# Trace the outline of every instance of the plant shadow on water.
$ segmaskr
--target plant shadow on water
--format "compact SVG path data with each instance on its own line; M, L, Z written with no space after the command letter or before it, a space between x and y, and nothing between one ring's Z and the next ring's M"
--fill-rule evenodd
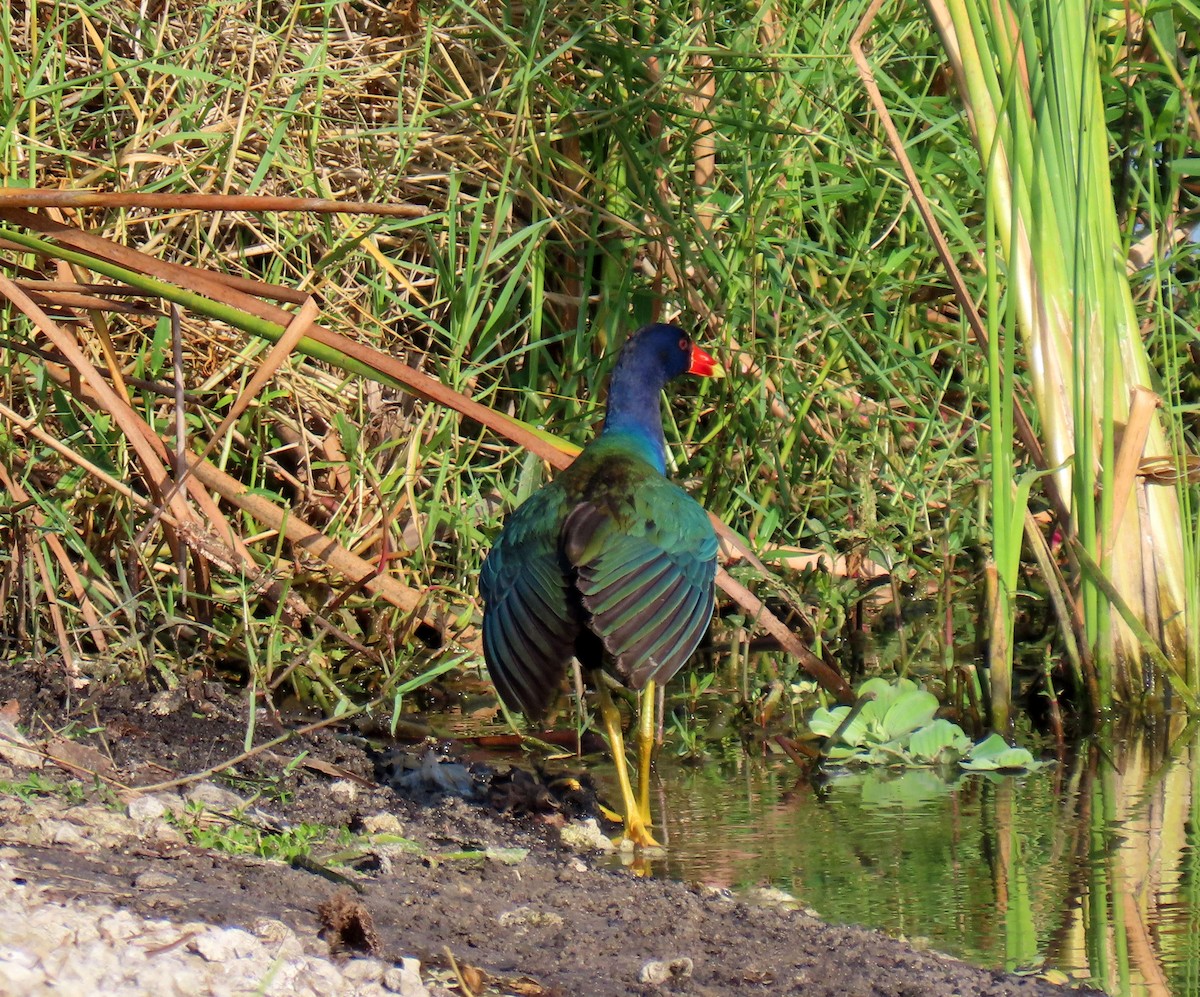
M839 770L818 788L785 759L744 754L689 767L664 757L659 761L656 810L663 814L669 851L651 872L745 893L768 886L784 891L828 920L861 924L928 943L980 965L1019 971L1056 971L1122 995L1200 995L1200 855L1195 804L1200 789L1200 740L1180 723L1172 736L1111 738L1086 743L1062 764L1024 775L954 774L947 778L931 770ZM602 783L609 773L593 766Z

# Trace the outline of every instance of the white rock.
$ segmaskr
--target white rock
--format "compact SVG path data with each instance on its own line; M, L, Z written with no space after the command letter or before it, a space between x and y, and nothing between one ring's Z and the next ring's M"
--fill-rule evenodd
M381 960L372 958L351 958L341 968L343 977L348 981L359 983L369 983L381 981L386 966Z
M23 971L29 971L34 969L39 961L38 957L34 954L15 946L3 945L0 949L0 970L11 965Z
M226 963L233 960L250 958L263 954L262 943L249 932L236 928L210 928L189 941L188 947L210 963Z
M402 960L401 964L386 971L383 977L383 984L386 989L403 997L429 997L429 991L421 980L420 971L420 962L415 958L407 957Z
M362 823L365 832L369 834L390 834L403 836L404 830L403 826L399 819L392 813L382 812L364 818Z
M42 755L33 750L33 743L18 731L14 724L6 718L0 718L0 757L13 765L23 768L41 768L46 760Z
M615 847L613 842L601 830L595 818L589 818L586 820L569 824L560 829L560 839L563 844L577 851L612 851Z
M122 942L140 934L142 929L139 921L126 911L116 911L100 919L98 926L99 939L106 943Z
M87 840L78 827L66 821L49 821L44 825L47 833L53 843L75 848L86 848Z
M149 796L140 796L134 799L128 804L127 811L128 816L135 821L144 823L161 818L168 810L160 798L151 795Z
M202 782L189 787L184 796L189 803L200 804L205 808L216 812L227 813L243 809L246 805L246 801L237 794L212 782Z
M46 974L39 969L29 969L16 964L0 961L0 993L11 994L33 994L36 989L45 985L46 981Z
M354 802L358 794L358 785L348 780L339 780L332 783L328 788L328 794L332 802L340 806L347 806Z
M340 968L327 958L304 954L304 949L328 950L312 931L299 933L277 919L263 918L254 923L254 932L193 922L183 924L143 917L78 897L65 904L53 901L45 889L26 883L14 883L14 866L0 860L0 997L53 994L59 997L233 997L258 992L273 997L385 997L431 997L420 979L420 964L412 958L395 967L375 959L354 959ZM139 879L147 883L157 874L147 870Z
M639 973L639 982L645 984L660 985L670 980L691 977L694 969L693 961L684 955L670 960L651 961L644 964Z
M274 959L289 961L300 959L304 956L304 948L296 934L288 925L276 919L260 917L252 924L252 931L261 942Z

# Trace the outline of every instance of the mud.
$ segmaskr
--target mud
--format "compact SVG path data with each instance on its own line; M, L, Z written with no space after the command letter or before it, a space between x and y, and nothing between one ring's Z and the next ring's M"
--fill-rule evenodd
M30 770L10 759L0 769L0 861L60 903L102 903L149 918L251 928L266 919L283 922L306 944L344 961L369 956L388 966L416 956L433 992L536 995L756 994L853 997L1051 995L1064 989L1042 980L980 969L865 929L825 924L801 911L751 905L729 894L638 875L636 864L622 871L562 844L560 815L503 812L451 796L413 801L375 783L376 762L358 741L327 729L275 745L214 776L205 772L245 751L244 698L231 698L211 683L170 695L132 686L67 693L57 668L0 667L0 698L35 750L58 757L36 771L43 789L30 790ZM214 835L269 837L303 822L341 828L289 862L205 847L192 829L206 822ZM260 745L281 733L262 718L253 736ZM157 785L151 804L137 789ZM193 775L181 786L161 785Z

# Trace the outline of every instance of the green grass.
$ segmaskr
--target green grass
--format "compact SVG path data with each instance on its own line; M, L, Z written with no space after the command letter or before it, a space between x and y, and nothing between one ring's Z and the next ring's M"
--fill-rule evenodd
M6 185L324 197L419 204L423 217L83 208L71 220L153 256L313 293L326 326L410 363L493 408L581 444L595 427L613 351L627 331L651 317L677 317L734 372L718 386L685 385L671 403L668 436L678 476L712 510L776 562L797 548L868 558L893 569L915 595L970 586L985 527L976 502L987 365L960 321L942 270L846 52L859 12L838 4L705 8L669 1L647 16L604 3L491 7L457 2L419 10L411 23L373 3L304 3L285 8L165 5L153 20L122 0L77 1L0 10L0 178ZM506 511L546 477L544 464L456 413L294 352L210 457L242 485L331 538L426 597L426 613L443 632L440 650L410 614L370 596L246 512L223 506L256 571L179 554L153 511L81 471L8 417L0 426L0 462L14 485L0 530L0 593L9 653L39 654L61 647L88 674L154 674L169 683L199 667L248 683L260 697L294 695L334 713L374 694L400 699L443 668L477 662L459 649L477 636L476 571ZM881 87L957 256L969 263L984 244L976 161L935 35L917 4L898 4L871 36ZM111 414L76 396L40 337L11 308L0 356L0 392L10 407L145 496L144 464ZM267 351L231 322L186 310L180 320L186 447L202 450ZM107 336L138 416L174 447L172 328L166 317L110 311L71 326L97 365ZM1152 64L1120 108L1127 149L1142 160L1121 192L1127 219L1189 206L1180 169L1157 170L1156 142L1186 158L1186 112ZM1182 249L1156 262L1140 293L1178 301L1177 317L1150 329L1151 351L1187 358L1195 351L1195 276ZM752 584L814 605L822 643L837 650L852 622L861 582L780 570L779 581ZM9 277L56 277L38 256L12 249L4 254ZM794 664L771 655L751 663L764 677L797 678ZM1186 413L1190 396L1184 376L1172 381L1170 404ZM713 172L695 178L710 134ZM952 560L960 572L946 588L942 568ZM712 99L695 96L710 71Z
M85 802L87 795L82 784L75 780L60 782L50 779L35 770L29 772L22 781L0 780L0 794L16 796L28 803L40 797L49 796L60 796L70 803L77 804Z
M303 822L276 830L267 830L253 824L235 819L215 816L196 806L190 806L185 813L167 818L184 833L190 843L199 847L234 855L252 855L291 863L301 859L312 859L314 847L332 844L335 833L325 826ZM349 838L347 832L341 832L335 843L343 846Z

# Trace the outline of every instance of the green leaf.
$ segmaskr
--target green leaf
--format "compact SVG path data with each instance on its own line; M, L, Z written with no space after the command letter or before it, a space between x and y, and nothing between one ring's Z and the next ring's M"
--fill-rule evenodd
M839 706L832 710L818 709L810 720L810 730L823 737L831 737L844 721L850 710L849 706ZM855 746L864 743L870 730L868 720L861 711L846 727L839 737L839 743Z
M820 706L809 719L809 728L813 733L823 737L829 737L835 732L850 709L848 706L840 706L830 710Z
M1027 749L1010 746L1000 735L993 733L972 748L965 758L960 761L960 766L971 771L1030 771L1043 767L1048 763L1036 761Z
M914 808L946 796L953 785L940 775L927 769L910 769L897 775L894 771L871 770L862 782L862 801L869 805Z
M857 693L860 699L869 697L877 700L888 701L911 688L916 688L916 684L907 678L900 678L894 685L881 677L874 677L862 683L858 688Z
M960 726L940 717L924 728L913 733L908 746L908 754L912 761L918 763L939 764L953 762L970 750L972 743Z
M888 709L882 721L886 733L885 739L890 741L901 737L925 726L932 720L939 706L937 698L931 693L922 689L914 688L905 692Z

